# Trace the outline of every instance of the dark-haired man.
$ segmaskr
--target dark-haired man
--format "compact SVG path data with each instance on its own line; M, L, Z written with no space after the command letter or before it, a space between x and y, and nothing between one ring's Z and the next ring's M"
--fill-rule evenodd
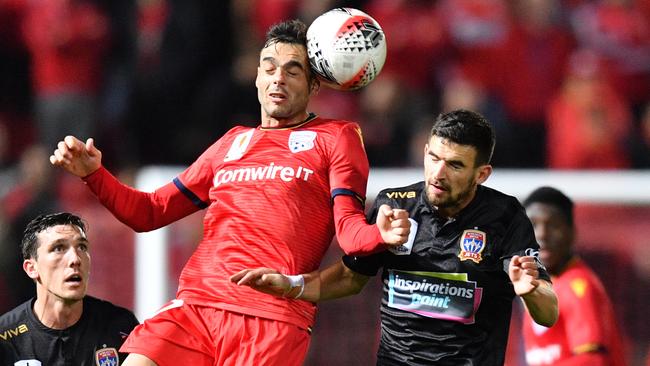
M236 127L227 132L172 182L151 193L137 191L121 184L101 166L101 153L90 138L85 144L68 135L50 158L51 162L84 179L103 204L119 219L137 231L146 231L159 228L206 207L204 222L204 237L182 272L176 299L134 330L122 349L130 353L126 365L301 365L308 348L316 307L310 302L264 295L229 282L229 275L245 268L259 266L281 268L286 274L316 271L335 233L344 252L352 254L368 254L386 248L385 243L399 245L407 240L409 225L406 212L384 206L379 211L376 225L368 225L362 212L369 169L358 124L322 118L307 112L308 101L320 86L309 65L306 46L306 25L299 21L289 21L272 26L260 54L256 82L261 111L261 125L256 128Z
M550 274L560 303L558 322L552 327L540 325L528 316L524 315L523 330L527 364L531 366L553 365L590 366L625 366L626 362L622 344L622 337L617 323L613 305L597 275L575 254L573 246L576 236L573 211L574 205L571 199L557 189L550 187L540 187L531 193L523 202L527 214L532 222L537 240L540 246L540 258Z
M138 322L132 312L102 300L86 295L90 269L90 245L86 236L86 227L81 218L68 212L38 216L27 225L22 241L23 269L36 285L36 297L28 301L0 317L0 364L18 366L119 365L126 355L117 352L121 345Z
M551 325L557 320L557 301L546 272L536 258L538 248L531 225L521 205L515 198L482 185L493 170L489 164L495 141L492 125L479 114L466 110L456 110L439 116L435 122L424 150L424 181L406 187L387 189L380 192L368 216L369 223L376 218L380 205L385 204L408 211L412 225L407 244L368 256L345 256L342 261L322 271L298 276L285 276L267 268L240 271L231 278L233 282L279 296L295 297L315 302L355 294L382 268L383 296L381 307L381 336L377 365L485 365L503 365L513 298L517 295L522 299L532 317L541 324Z

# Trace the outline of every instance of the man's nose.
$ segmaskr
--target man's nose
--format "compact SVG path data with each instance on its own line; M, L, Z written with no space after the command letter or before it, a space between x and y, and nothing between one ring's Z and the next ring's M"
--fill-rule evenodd
M279 84L284 84L286 78L285 71L280 68L278 68L274 74L272 79L274 83Z
M81 259L80 255L77 251L76 249L71 247L66 254L69 265L73 267L79 266L81 263Z
M433 178L439 179L444 178L446 170L446 166L444 161L440 161L434 162L431 172Z

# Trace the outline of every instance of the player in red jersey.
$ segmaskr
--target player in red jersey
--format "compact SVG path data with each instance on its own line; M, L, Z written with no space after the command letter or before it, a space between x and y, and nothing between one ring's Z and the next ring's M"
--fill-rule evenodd
M105 206L119 219L137 231L147 231L162 227L207 206L203 239L181 273L177 298L132 333L122 350L131 353L124 365L300 365L304 359L309 342L309 331L314 321L315 304L291 298L276 298L229 282L229 276L243 269L262 266L278 268L286 273L305 273L317 269L335 233L345 253L368 254L385 248L386 244L402 245L407 239L410 225L405 211L383 206L376 225L368 225L365 220L363 203L369 169L358 125L351 122L325 119L306 112L309 99L320 87L311 71L306 52L306 25L299 21L290 21L273 26L261 51L256 84L261 110L261 125L256 128L235 127L205 151L194 163L171 182L151 193L141 192L121 184L101 164L101 153L90 138L85 144L71 135L60 142L50 159L52 163L82 178Z
M559 302L559 317L556 324L549 328L536 324L528 315L524 315L523 330L527 363L532 366L547 365L621 366L626 365L624 352L614 310L602 284L595 274L573 251L575 232L573 217L573 201L558 190L550 187L541 187L531 193L524 203L527 213L533 224L536 237L540 247L540 258L551 276Z

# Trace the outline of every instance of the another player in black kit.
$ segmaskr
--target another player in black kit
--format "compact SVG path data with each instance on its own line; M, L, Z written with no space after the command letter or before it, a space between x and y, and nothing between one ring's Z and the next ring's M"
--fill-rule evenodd
M537 258L538 245L530 222L517 199L482 185L493 170L489 163L494 145L494 135L491 125L479 114L462 109L438 116L424 150L425 181L405 187L382 190L367 217L372 223L381 204L408 211L411 222L411 234L407 244L365 257L344 257L342 261L320 272L305 274L302 279L278 274L275 270L263 268L243 271L231 277L233 281L268 293L293 296L312 301L336 298L356 293L382 268L383 294L381 309L381 338L378 354L378 365L503 365L513 298L519 294L532 317L540 324L550 327L558 318L557 300L545 270Z
M90 265L89 245L83 220L69 212L39 216L30 222L25 230L22 242L23 268L29 277L35 281L37 292L35 297L0 317L0 364L19 366L118 366L125 356L117 351L128 335L138 322L132 312L107 302L86 295Z

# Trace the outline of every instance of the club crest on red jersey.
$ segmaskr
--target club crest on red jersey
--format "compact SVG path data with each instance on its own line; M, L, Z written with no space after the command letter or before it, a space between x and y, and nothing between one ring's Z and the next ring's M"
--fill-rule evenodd
M255 131L253 128L248 131L240 134L235 137L229 150L224 158L224 162L226 162L240 159L245 153Z
M314 146L314 141L317 135L315 131L292 131L289 137L288 146L293 154L295 153L312 149Z
M95 358L97 366L119 366L119 356L117 350L114 348L103 348L95 352Z
M484 249L486 245L486 233L482 231L469 229L464 231L460 239L460 252L458 256L461 261L467 260L471 260L476 263L478 263L483 259L481 254Z

